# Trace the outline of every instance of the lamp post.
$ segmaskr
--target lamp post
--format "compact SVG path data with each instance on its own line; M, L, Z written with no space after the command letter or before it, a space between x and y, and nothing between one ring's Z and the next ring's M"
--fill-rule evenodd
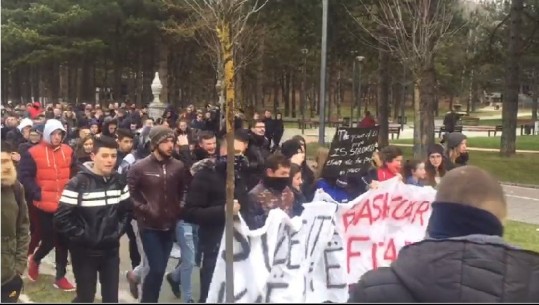
M320 109L319 118L320 122L319 133L319 144L323 145L325 142L325 119L326 83L326 70L327 48L327 40L328 6L328 0L322 0L323 16L322 27L321 50L321 57L320 80Z
M151 85L151 90L154 97L153 101L150 104L148 108L149 108L149 116L155 120L163 115L164 111L166 107L160 100L160 95L163 87L161 81L160 81L158 72L157 71Z
M301 95L301 121L302 119L301 127L302 135L304 135L305 125L305 116L306 94L305 90L306 86L306 65L308 50L307 48L304 48L300 50L303 55L303 61L302 74Z
M95 105L97 106L99 104L100 96L100 88L98 87L96 87L95 92Z
M358 63L358 79L357 98L358 118L359 120L361 117L361 81L362 65L365 58L364 56L356 56L356 58L355 58Z

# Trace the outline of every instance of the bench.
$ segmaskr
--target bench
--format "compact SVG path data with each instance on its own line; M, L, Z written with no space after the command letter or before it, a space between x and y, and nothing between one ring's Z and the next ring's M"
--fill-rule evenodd
M528 134L533 135L535 134L535 122L531 121L528 122L525 122L520 124L520 133L521 137L523 135L527 128L528 129L530 133Z
M494 129L488 130L488 135L490 138L491 133L494 133L494 136L498 135L497 134L497 132L503 132L503 128L502 125L496 125Z
M438 137L441 138L443 133L447 132L446 131L446 130L445 126L441 126L439 129L439 133ZM454 132L461 132L461 134L463 130L463 126L459 125L457 125L456 127L455 125Z
M400 126L389 126L388 128L388 132L391 136L391 139L394 140L394 135L396 135L398 140L400 136L400 130L401 132Z
M464 116L466 117L461 117L460 121L461 125L463 125L478 126L479 124L480 118L476 117L470 117Z

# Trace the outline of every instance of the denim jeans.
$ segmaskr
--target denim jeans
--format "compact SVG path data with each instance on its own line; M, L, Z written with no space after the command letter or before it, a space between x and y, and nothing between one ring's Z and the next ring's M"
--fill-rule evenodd
M147 262L148 262L148 270L142 284L142 292L141 303L157 303L159 298L160 290L174 240L174 230L163 231L144 228L139 228L143 247Z
M182 295L185 303L192 299L192 284L191 282L193 269L195 265L195 259L198 246L198 226L181 220L177 222L176 231L176 238L181 250L181 264L172 273L172 279L177 283L181 282Z

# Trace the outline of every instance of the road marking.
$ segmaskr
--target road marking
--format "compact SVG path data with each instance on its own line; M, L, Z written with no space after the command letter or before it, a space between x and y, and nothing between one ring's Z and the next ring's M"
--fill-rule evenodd
M539 199L538 198L534 198L522 196L508 194L505 196L510 197L521 199L535 201L539 201Z

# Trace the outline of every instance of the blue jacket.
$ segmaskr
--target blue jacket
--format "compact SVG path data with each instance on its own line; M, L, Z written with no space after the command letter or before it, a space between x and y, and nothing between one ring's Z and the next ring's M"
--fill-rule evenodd
M324 179L320 179L315 185L315 190L320 189L321 189L326 193L331 196L334 200L340 203L345 203L351 200L351 199L346 189L331 184Z

